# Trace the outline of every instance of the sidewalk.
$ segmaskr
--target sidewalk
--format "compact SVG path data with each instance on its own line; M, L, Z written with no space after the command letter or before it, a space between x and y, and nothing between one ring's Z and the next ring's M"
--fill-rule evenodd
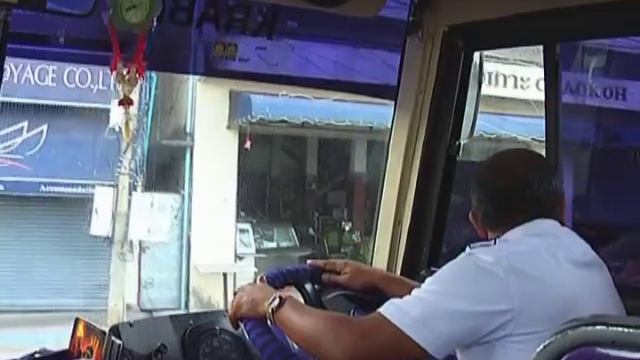
M12 359L23 355L41 348L47 348L53 350L63 349L67 347L69 341L73 323L76 316L80 316L101 326L106 322L106 313L102 312L84 313L67 313L56 312L52 313L0 313L0 360Z

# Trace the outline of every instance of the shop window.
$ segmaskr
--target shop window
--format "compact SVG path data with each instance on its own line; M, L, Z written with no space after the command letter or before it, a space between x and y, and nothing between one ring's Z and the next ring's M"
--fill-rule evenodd
M258 274L274 267L298 264L309 258L347 258L367 263L371 262L375 235L375 227L386 162L387 143L392 123L393 105L388 103L360 103L322 99L275 96L261 94L233 93L232 100L236 110L231 116L232 125L239 126L238 169L238 217L239 229L250 224L255 239L257 254L255 261ZM239 105L251 103L253 113L248 115Z
M479 240L467 218L470 207L470 181L479 163L499 151L510 148L528 148L544 154L545 150L544 75L542 46L494 50L475 53L472 69L465 113L460 139L461 148L457 158L453 189L449 203L446 226L440 256L435 266L440 267L461 253L469 245Z

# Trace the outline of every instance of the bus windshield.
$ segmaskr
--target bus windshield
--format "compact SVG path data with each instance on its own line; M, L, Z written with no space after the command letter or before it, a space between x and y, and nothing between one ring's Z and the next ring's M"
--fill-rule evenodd
M309 257L336 257L372 261L378 210L382 192L409 1L394 1L375 18L359 18L251 2L241 9L234 2L218 1L215 9L205 8L202 1L168 1L148 37L143 57L148 69L133 89L126 90L109 67L117 41L127 62L135 51L138 37L130 31L110 35L101 10L106 1L85 17L70 17L13 10L7 17L11 19L0 97L0 359L15 358L40 348L58 349L66 347L73 319L79 315L103 327L127 319L137 319L172 312L225 309L234 288L251 281L271 267L299 264ZM247 18L231 27L219 26L239 13ZM217 20L205 17L214 9L221 17Z
M128 320L156 318L168 314L227 309L235 290L272 268L301 264L311 258L347 259L382 266L416 278L420 270L438 270L479 240L468 222L470 179L481 161L506 148L529 148L551 158L564 179L565 223L585 239L606 263L625 301L640 290L640 210L640 124L636 113L640 111L640 31L581 39L574 33L535 42L537 33L504 31L504 39L496 39L497 27L477 25L478 18L512 14L511 5L499 9L501 1L467 15L436 0L431 25L414 12L432 2L397 0L363 1L348 14L282 5L296 0L241 1L227 0L151 1L148 11L124 17L107 8L118 1L97 0L75 14L63 13L72 0L51 0L56 9L10 9L6 0L0 2L0 359L18 358L39 348L65 349L74 320L78 315L103 328ZM517 33L523 36L523 44L504 43ZM545 6L519 4L531 11ZM378 16L354 16L374 10Z

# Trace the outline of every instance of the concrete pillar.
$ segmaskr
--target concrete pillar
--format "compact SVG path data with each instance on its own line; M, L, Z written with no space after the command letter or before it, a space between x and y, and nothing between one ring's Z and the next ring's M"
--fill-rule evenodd
M236 216L239 130L228 126L230 91L228 87L217 84L215 79L204 79L197 82L195 94L196 98L195 109L193 161L193 179L191 225L191 259L190 310L221 308L224 303L221 271L209 272L202 269L233 267L235 259Z
M128 145L121 141L121 163L117 175L115 210L114 214L112 252L110 268L107 320L109 326L126 320L127 299L137 295L137 283L129 280L132 276L137 278L138 266L131 266L127 264L126 258L136 255L129 247L130 243L128 236L129 224L131 187L132 175L133 144ZM140 98L140 86L131 95L136 106L130 109L132 121L131 125L134 132L138 127L138 106ZM124 126L124 109L119 106L114 99L111 104L110 117L119 117L123 122L120 126ZM127 290L135 292L127 297ZM137 262L137 258L132 260Z

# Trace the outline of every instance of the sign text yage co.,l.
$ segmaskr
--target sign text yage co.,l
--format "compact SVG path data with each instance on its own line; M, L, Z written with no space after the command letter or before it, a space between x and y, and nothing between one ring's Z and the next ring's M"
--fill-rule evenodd
M45 103L50 104L78 105L93 107L109 107L113 88L110 72L106 67L21 59L17 58L7 58L4 66L3 85L0 91L0 98L8 101Z

